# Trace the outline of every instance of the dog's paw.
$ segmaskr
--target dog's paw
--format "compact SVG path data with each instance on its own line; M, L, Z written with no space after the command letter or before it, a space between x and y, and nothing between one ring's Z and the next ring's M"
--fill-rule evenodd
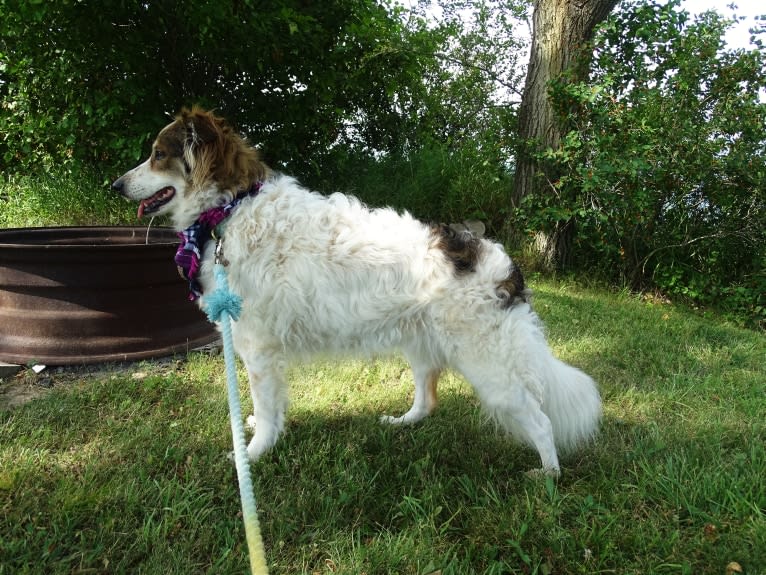
M249 415L246 419L246 427L253 431L255 430L256 424L256 420L255 415Z
M536 480L540 479L544 479L550 477L554 479L558 479L561 474L560 468L537 468L535 469L528 470L525 474L528 478Z
M256 462L260 457L265 450L259 447L255 447L249 446L247 450L248 459L252 463Z
M396 417L388 415L382 415L379 419L380 423L386 425L400 425L408 423L404 416L400 417Z
M226 459L232 466L236 468L236 454L234 450L230 450L226 455ZM248 454L247 458L245 463L253 463L256 461Z
M256 434L248 445L247 450L248 459L253 463L259 459L274 446L277 437L269 436L260 436Z
M388 415L384 415L380 417L380 423L388 425L413 425L428 417L429 412L425 410L415 409L411 409L400 417L396 417Z

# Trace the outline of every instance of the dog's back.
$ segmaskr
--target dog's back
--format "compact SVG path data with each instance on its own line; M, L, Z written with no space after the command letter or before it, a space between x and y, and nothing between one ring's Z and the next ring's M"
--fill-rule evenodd
M339 194L326 197L303 190L290 178L278 177L264 185L260 194L240 207L226 227L225 254L229 264L231 287L242 295L250 312L241 319L263 337L273 338L291 354L326 352L357 352L372 353L400 347L402 340L413 336L428 323L429 305L448 296L453 275L427 226L408 215L401 215L390 209L369 210L354 198ZM212 289L212 278L205 276L202 282Z

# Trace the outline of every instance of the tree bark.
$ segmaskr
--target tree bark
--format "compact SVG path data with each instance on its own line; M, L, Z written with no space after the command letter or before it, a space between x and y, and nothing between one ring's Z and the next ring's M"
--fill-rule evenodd
M588 74L592 49L590 43L596 25L605 19L619 0L535 0L530 58L519 114L519 144L517 151L513 200L513 207L520 207L522 199L528 195L553 193L552 185L560 178L554 167L539 164L534 158L535 150L560 147L562 128L548 98L548 88L551 80L557 79L565 71L571 71L575 80L585 79ZM534 247L548 267L562 267L567 261L574 228L574 222L557 222L552 232L537 234Z

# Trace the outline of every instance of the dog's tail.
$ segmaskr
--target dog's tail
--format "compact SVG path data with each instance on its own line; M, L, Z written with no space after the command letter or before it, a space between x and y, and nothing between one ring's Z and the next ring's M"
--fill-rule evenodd
M595 383L590 377L578 369L551 356L545 368L545 384L542 409L550 420L553 428L554 441L558 450L564 452L571 451L592 439L598 430L601 417L601 399Z

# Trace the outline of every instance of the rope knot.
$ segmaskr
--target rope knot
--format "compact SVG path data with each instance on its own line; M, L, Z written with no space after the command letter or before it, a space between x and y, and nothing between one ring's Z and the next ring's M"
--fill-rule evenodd
M211 322L215 322L220 321L223 312L227 312L231 319L236 321L241 313L242 305L242 299L237 295L230 291L228 285L224 268L221 264L216 264L214 270L217 283L217 289L205 297L206 314Z

